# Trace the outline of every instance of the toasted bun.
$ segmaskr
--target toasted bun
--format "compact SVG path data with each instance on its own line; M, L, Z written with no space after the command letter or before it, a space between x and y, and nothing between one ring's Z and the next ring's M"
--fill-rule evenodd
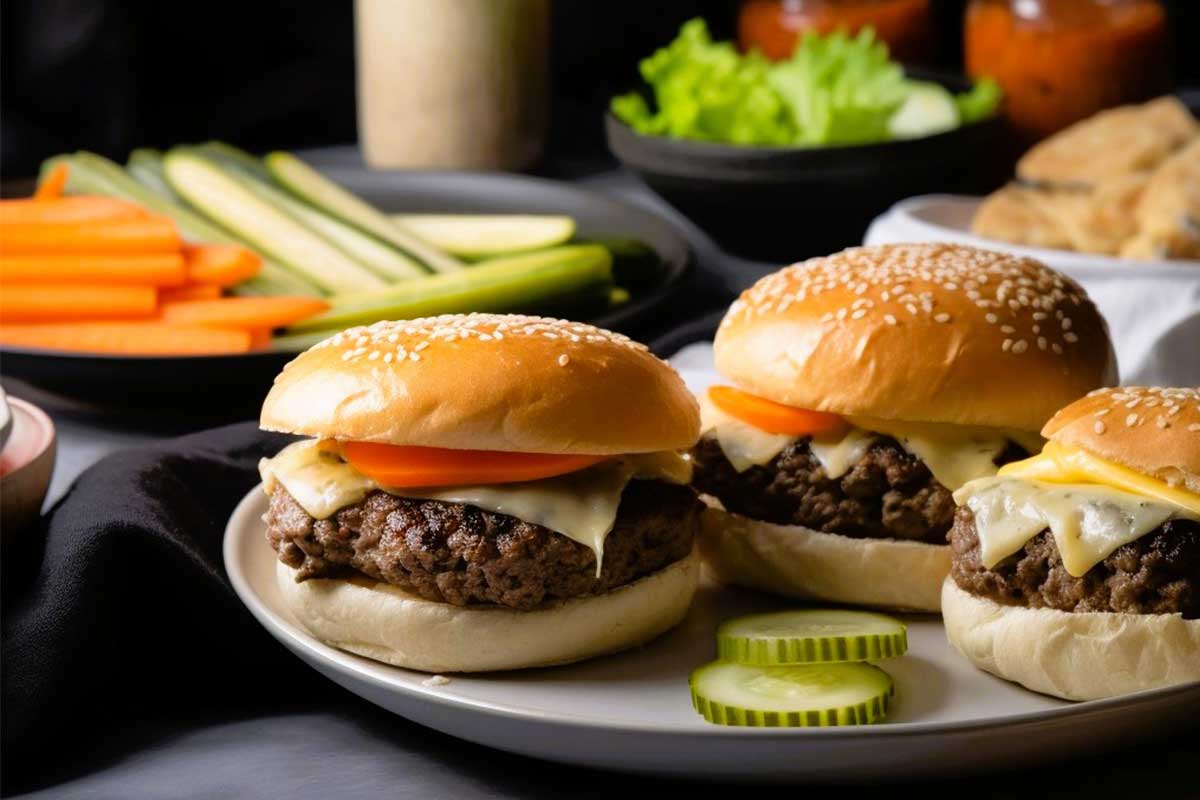
M1180 614L1132 614L1093 612L1074 612L1001 605L962 590L952 579L945 580L942 596L942 612L947 636L955 648L979 668L1042 693L1070 700L1098 699L1200 680L1200 620L1184 620Z
M1200 495L1200 390L1193 388L1119 387L1095 391L1060 410L1043 428L1043 435L1053 440L1083 449L1099 457Z
M715 579L780 595L899 610L931 612L939 611L941 585L950 568L950 547L886 539L854 538L816 531L802 526L785 526L754 520L711 507L703 513L700 543L701 552Z
M717 369L745 391L795 407L887 419L1001 427L1037 431L1056 410L1092 389L1116 381L1115 358L1105 322L1080 286L1035 260L959 245L934 243L854 248L794 265L761 279L731 306L714 340Z
M564 664L623 650L649 641L678 624L687 613L699 580L699 556L694 553L655 573L603 594L572 599L529 611L477 606L464 607L421 599L392 585L363 578L310 580L297 584L294 570L277 561L277 584L287 607L316 638L332 646L396 666L430 672L474 672L537 667Z
M549 453L618 454L688 448L699 438L699 407L676 372L641 345L623 336L580 323L512 315L469 314L382 323L346 330L320 343L290 362L276 379L261 412L263 429L349 440L447 448Z

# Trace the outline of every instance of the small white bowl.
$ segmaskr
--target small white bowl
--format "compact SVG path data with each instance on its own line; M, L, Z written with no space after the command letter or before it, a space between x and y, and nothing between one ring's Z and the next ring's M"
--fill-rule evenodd
M54 424L43 411L28 402L11 396L7 398L13 421L11 432L0 453L0 540L7 543L24 530L38 517L49 486L55 461L56 439Z

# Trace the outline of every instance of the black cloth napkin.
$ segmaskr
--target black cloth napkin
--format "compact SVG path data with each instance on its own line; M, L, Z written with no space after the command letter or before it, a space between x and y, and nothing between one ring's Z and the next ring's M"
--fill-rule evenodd
M224 572L221 551L224 526L235 504L258 482L258 458L278 451L290 438L259 431L254 423L241 423L106 457L85 472L44 521L44 534L32 552L15 551L6 543L2 622L3 748L5 783L49 757L67 760L79 740L115 715L171 713L171 709L219 707L288 693L289 688L315 683L316 678L263 631L239 602Z

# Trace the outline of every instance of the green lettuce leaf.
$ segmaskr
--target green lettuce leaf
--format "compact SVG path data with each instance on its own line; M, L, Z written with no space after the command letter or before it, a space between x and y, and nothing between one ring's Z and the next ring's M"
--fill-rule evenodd
M636 92L612 98L611 111L640 134L747 145L800 146L841 145L886 141L896 134L889 122L920 84L905 77L902 67L889 59L887 47L868 27L851 37L840 31L826 36L810 33L803 37L790 59L772 63L756 51L741 55L731 42L714 42L702 18L685 22L675 40L639 63L640 71L653 99ZM993 114L1000 103L1000 88L987 78L953 99L962 125Z
M795 140L796 132L784 102L769 86L766 77L771 64L759 54L741 55L730 42L713 42L704 20L694 19L685 23L676 39L640 63L641 75L652 90L657 111L652 113L643 96L635 93L613 99L612 112L640 133L739 144L786 145Z

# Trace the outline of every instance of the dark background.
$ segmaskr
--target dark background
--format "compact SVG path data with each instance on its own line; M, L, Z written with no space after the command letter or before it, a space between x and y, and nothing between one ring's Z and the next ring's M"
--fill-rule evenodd
M83 147L122 160L132 148L220 138L255 151L350 142L355 139L353 2L298 3L281 0L209 0L197 4L140 0L5 0L2 4L0 62L0 178L14 179L33 175L43 157ZM686 18L703 15L719 37L733 37L736 0L557 0L553 13L553 116L547 173L564 160L593 159L603 153L601 114L611 96L636 84L638 60L669 40ZM1171 61L1180 84L1200 85L1200 1L1168 0L1174 46ZM934 0L940 47L937 65L956 70L961 66L961 19L966 0Z

